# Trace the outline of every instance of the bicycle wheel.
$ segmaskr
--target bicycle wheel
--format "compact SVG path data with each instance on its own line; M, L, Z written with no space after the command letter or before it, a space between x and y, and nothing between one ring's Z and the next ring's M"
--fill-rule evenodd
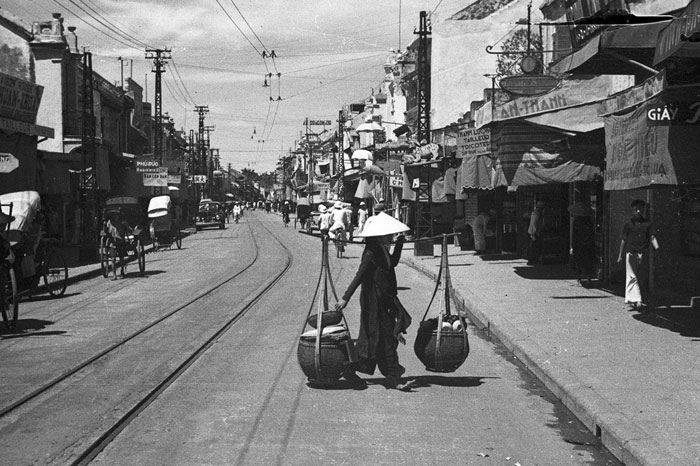
M175 242L178 249L181 249L182 245L182 238L179 228L176 233Z
M67 288L68 270L64 256L58 250L51 250L44 262L42 271L44 283L50 295L55 296L60 296L64 294Z
M100 260L100 264L103 277L106 278L109 276L109 257L107 243L107 238L103 236L100 239L99 254Z
M144 247L141 240L137 240L137 243L135 248L138 262L139 272L142 276L145 272L145 256Z
M2 275L0 278L0 309L5 326L10 331L15 329L18 318L18 302L19 300L16 276L14 271L10 266L7 269L2 271Z

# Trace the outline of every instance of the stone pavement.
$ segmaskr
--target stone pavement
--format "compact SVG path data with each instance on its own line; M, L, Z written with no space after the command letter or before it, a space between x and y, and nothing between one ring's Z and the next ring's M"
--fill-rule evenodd
M585 288L578 284L571 268L565 265L527 265L526 261L513 255L479 255L448 245L450 272L458 307L463 306L473 324L488 329L593 432L600 437L603 444L626 465L669 466L700 464L700 363L700 309L693 308L691 296L656 296L654 303L642 313L625 306L623 296L597 287ZM439 269L441 245L435 245L434 256L415 256L410 243L406 247L401 261L435 277Z

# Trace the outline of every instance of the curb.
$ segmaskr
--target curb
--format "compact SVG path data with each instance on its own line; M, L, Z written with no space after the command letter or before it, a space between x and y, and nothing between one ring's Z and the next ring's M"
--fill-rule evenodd
M466 314L478 328L485 329L501 343L577 417L601 442L615 457L627 466L691 465L679 459L665 447L659 444L657 440L631 421L589 385L583 384L572 371L549 364L549 355L535 342L524 335L507 320L503 318L487 304L467 290L460 291L454 288L454 298L459 312ZM411 259L401 258L402 262L436 281L437 273Z

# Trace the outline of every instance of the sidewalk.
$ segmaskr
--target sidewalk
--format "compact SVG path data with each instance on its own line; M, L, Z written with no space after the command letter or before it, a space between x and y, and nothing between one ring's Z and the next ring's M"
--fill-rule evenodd
M526 261L513 255L478 256L450 245L448 262L458 308L464 307L471 321L480 328L486 328L504 344L593 432L600 437L603 444L626 465L665 466L700 464L700 367L698 355L700 351L700 309L691 307L690 297L661 297L643 314L629 309L624 303L624 298L609 291L579 286L571 269L564 265L526 265ZM441 245L435 245L434 256L415 256L411 244L407 244L402 258L403 262L435 277L439 269Z

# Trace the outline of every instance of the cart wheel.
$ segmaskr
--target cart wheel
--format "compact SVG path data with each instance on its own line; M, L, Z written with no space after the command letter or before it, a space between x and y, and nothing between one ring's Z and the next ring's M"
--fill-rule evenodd
M64 294L67 288L68 270L64 256L58 250L52 250L48 255L43 265L43 275L44 283L49 293L53 296L60 296Z
M1 271L2 275L0 278L0 308L4 323L7 329L11 331L15 329L18 317L18 302L19 300L16 276L14 270L8 265L7 269Z
M144 275L145 271L145 256L144 247L141 241L142 240L137 240L136 249L135 247L138 263L139 271L140 275Z
M100 260L100 264L103 277L106 278L109 276L109 259L108 248L106 244L107 239L104 235L100 239L99 254Z
M175 242L178 249L181 249L182 245L182 237L180 232L178 228L178 230L176 234Z

